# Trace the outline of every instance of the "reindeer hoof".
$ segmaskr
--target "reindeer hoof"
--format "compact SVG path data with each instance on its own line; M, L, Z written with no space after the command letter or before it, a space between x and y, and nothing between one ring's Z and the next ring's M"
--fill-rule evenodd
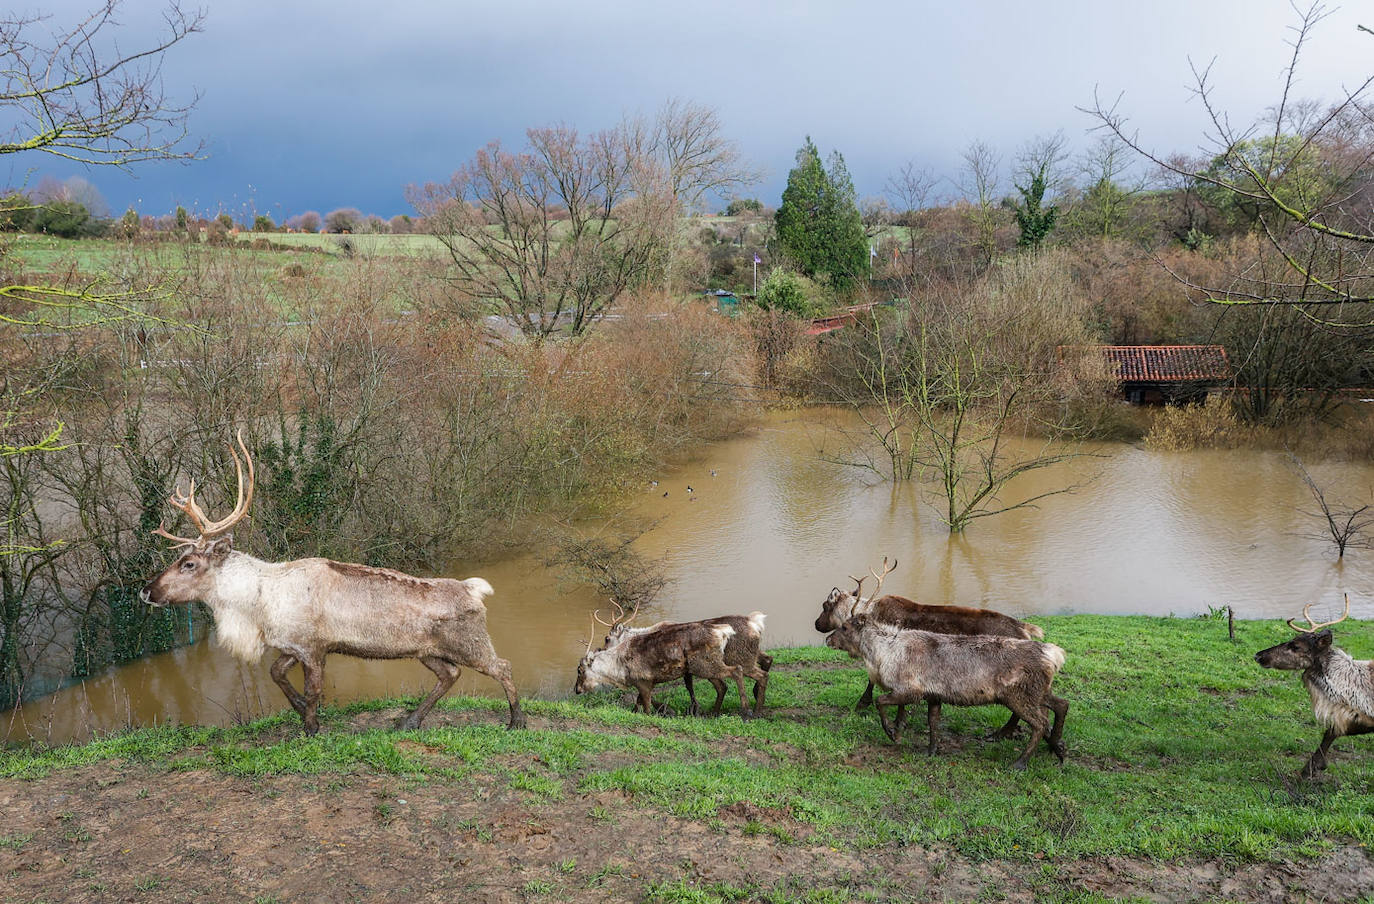
M406 717L400 721L397 726L398 730L409 731L419 730L420 726L420 721L415 719L412 717Z
M522 713L517 716L512 718L507 727L508 730L523 730L527 728L526 718Z
M1010 766L1014 771L1023 772L1027 770L1027 762L1023 760L1017 760Z
M1004 728L993 731L984 736L984 741L989 742L994 742L1013 739L1019 734L1019 728L1006 729Z

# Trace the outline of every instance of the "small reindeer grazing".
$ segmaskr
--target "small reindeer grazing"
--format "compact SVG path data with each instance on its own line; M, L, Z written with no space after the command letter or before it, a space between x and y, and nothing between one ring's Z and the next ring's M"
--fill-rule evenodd
M752 716L757 717L762 714L769 673L773 660L771 656L760 651L765 614L761 612L753 612L746 616L722 616L684 624L698 624L708 626L727 625L734 631L724 649L723 658L726 665L739 668L744 676L754 680ZM593 617L609 629L603 641L603 649L616 645L626 637L659 629L674 623L662 621L648 627L632 627L630 623L637 610L627 613L616 601L611 600L617 611L613 622L607 624L594 613ZM717 696L709 715L720 716L726 691L725 683L719 676L701 675L712 684ZM690 701L692 715L701 713L694 692L694 674L689 670L683 677Z
M1308 622L1308 628L1299 627L1292 618L1286 621L1299 635L1292 640L1255 653L1255 660L1261 667L1285 670L1303 670L1302 680L1310 694L1316 719L1325 729L1319 745L1300 772L1302 778L1311 778L1326 768L1328 751L1333 741L1341 736L1374 733L1374 661L1354 659L1334 644L1330 627L1345 620L1349 614L1349 597L1347 593L1343 615L1331 622L1315 623L1310 616L1310 604L1304 607L1303 616Z
M238 441L249 475L246 492L239 453L230 446L238 474L238 502L230 516L212 522L194 501L195 483L185 496L178 491L169 501L187 515L200 534L196 540L174 536L160 526L154 533L189 549L142 591L143 602L156 606L204 601L215 616L217 642L246 663L256 662L268 646L281 653L271 667L272 678L301 717L306 734L316 734L326 655L338 653L369 659L417 658L439 678L435 687L401 723L401 728L416 729L437 701L452 687L463 665L495 679L503 686L510 709L509 729L526 727L508 662L496 655L487 631L483 598L494 591L485 579L418 578L392 570L311 558L278 563L265 562L233 549L229 530L246 515L253 495L254 465L240 434ZM298 661L305 674L304 695L290 683L286 672Z
M602 650L592 650L595 623L584 655L578 666L575 693L582 694L606 684L635 688L639 693L633 709L653 713L652 692L654 685L686 677L689 673L717 681L727 677L736 681L741 701L741 718L752 718L747 704L741 667L726 664L724 651L735 630L728 624L708 625L702 621L676 624L666 623L636 632L626 632L617 643Z
M1028 724L1032 737L1012 768L1025 770L1030 756L1047 731L1046 707L1054 712L1054 722L1046 742L1062 763L1067 755L1062 736L1069 703L1051 693L1052 680L1065 663L1065 652L1056 645L1029 640L981 635L950 635L903 629L870 620L868 616L860 613L828 636L827 645L862 659L872 681L889 690L875 701L882 728L894 742L899 739L904 717L900 712L895 724L888 721L885 706L902 706L924 700L928 703L929 755L935 755L942 703L967 706L1002 704Z
M871 568L869 574L878 582L871 596L862 597L862 586L867 577L849 576L857 584L854 592L846 592L835 586L822 605L822 610L815 623L817 632L827 633L838 629L855 615L867 614L872 621L906 629L957 635L988 635L1034 640L1043 639L1044 633L1040 627L993 610L963 606L922 604L898 595L879 595L884 579L897 568L896 558L888 566L888 558L884 556L882 575ZM1013 737L1019 719L1014 713L1005 725L989 737L994 740ZM862 710L872 703L874 686L870 680L856 705L856 709Z

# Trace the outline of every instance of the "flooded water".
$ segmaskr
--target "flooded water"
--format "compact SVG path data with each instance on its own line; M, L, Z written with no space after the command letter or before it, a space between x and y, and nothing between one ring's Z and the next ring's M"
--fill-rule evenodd
M1323 525L1308 515L1314 503L1281 454L1262 452L1159 453L1122 445L1095 447L1097 455L1019 477L1004 497L1010 502L1070 484L1081 485L1073 494L1047 497L1039 506L978 520L963 535L951 538L916 484L893 486L822 460L817 449L835 445L816 411L770 413L749 435L709 447L700 458L658 476L658 485L627 501L626 517L657 525L636 544L648 556L665 556L671 582L647 617L695 618L756 610L767 612L767 647L820 643L811 625L828 590L892 555L901 563L883 589L923 601L985 606L1023 617L1065 613L1191 615L1231 604L1239 618L1288 617L1315 601L1314 614L1338 612L1342 592L1350 592L1354 617L1374 617L1374 550L1353 550L1339 563L1329 541L1311 538ZM61 742L132 725L169 722L225 724L282 709L286 704L267 673L271 656L252 666L241 665L208 641L106 672L2 715L5 736ZM497 589L488 602L490 630L498 652L511 660L522 693L556 698L570 694L578 659L589 635L591 610L607 602L585 588L564 586L535 553L453 569L453 577L481 574ZM419 662L365 662L340 656L329 659L325 700L334 702L429 690L434 678ZM1330 497L1364 503L1374 497L1374 467L1330 463L1310 468ZM454 692L498 695L496 682L464 672Z

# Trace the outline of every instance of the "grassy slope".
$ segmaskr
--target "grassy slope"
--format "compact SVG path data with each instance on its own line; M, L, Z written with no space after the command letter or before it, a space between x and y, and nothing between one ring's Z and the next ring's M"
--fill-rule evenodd
M376 771L422 782L464 782L477 775L500 779L540 800L618 788L643 806L715 824L720 808L740 801L783 812L802 830L785 839L856 847L943 843L972 859L1122 855L1164 858L1217 857L1243 861L1301 857L1339 842L1374 843L1374 752L1368 738L1338 740L1328 777L1311 784L1290 781L1320 736L1297 674L1261 670L1252 653L1292 634L1279 622L1240 622L1232 645L1222 620L1068 616L1041 619L1048 636L1070 652L1056 688L1072 703L1066 735L1071 757L1063 769L1042 747L1024 775L1008 770L1018 742L984 744L973 739L1002 723L1004 710L946 708L942 755L930 760L910 746L924 741L923 719L898 750L887 743L871 713L855 714L851 707L862 687L862 673L844 655L822 649L778 650L765 720L751 722L631 715L612 694L564 702L528 701L537 730L509 734L500 726L501 701L457 698L440 704L450 710L491 710L478 724L407 732L346 730L351 714L396 705L389 700L329 711L320 737L299 737L294 714L230 729L170 728L139 730L79 747L0 750L0 779L30 779L100 761L128 760L170 770L209 769L236 776ZM1374 654L1374 623L1346 623L1337 642L1360 659ZM680 709L686 698L680 687L661 696Z

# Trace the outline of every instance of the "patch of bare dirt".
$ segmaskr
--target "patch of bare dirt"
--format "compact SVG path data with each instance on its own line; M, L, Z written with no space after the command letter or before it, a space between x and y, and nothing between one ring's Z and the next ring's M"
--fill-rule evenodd
M25 904L37 901L240 901L395 902L640 901L653 882L724 883L744 888L837 889L882 900L966 901L978 898L1030 903L1047 890L1040 862L971 862L946 849L892 846L856 852L791 840L806 837L805 827L786 811L740 803L722 808L711 823L674 818L641 807L621 792L567 793L560 799L540 798L490 779L416 782L368 773L249 780L202 771L160 771L140 765L105 764L59 772L36 782L0 781L0 903ZM1117 858L1054 862L1057 888L1154 901L1347 902L1374 888L1374 860L1364 848L1346 847L1312 863L1238 866L1218 861L1167 863Z

